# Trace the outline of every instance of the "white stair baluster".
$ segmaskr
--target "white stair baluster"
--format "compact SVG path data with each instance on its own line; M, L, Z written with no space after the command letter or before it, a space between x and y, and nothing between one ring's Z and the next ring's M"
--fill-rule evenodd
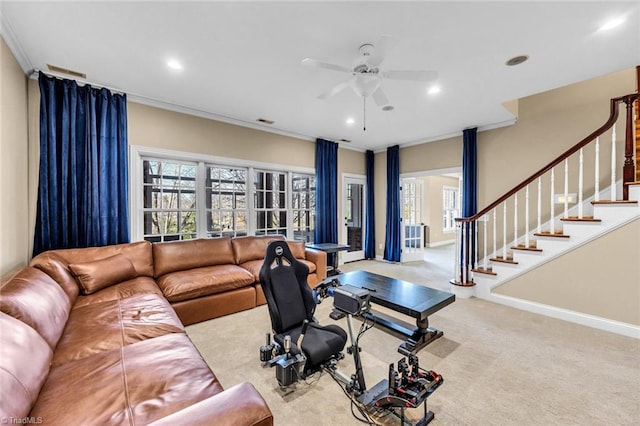
M503 260L507 260L507 207L506 200L503 204L503 241L502 256Z
M565 159L564 170L564 218L568 218L568 176L569 172L568 159Z
M537 228L536 232L539 233L541 232L541 216L542 208L541 210L542 188L542 181L540 176L538 179L537 206Z
M582 219L583 215L583 160L583 149L581 148L579 152L579 177L578 200L578 218Z
M487 257L488 259L487 252L487 227L488 217L489 216L485 215L483 225L484 223L483 230L483 252L484 258L483 267L486 272L487 269Z
M612 133L611 164L611 200L614 201L616 200L616 188L615 184L616 178L616 137L615 124L612 129Z
M527 185L525 192L525 247L528 248L529 246L529 186Z
M496 223L496 208L494 208L493 211L493 256L494 258L497 256L496 247L497 234Z
M455 227L456 233L455 244L454 267L454 278L455 282L461 282L461 278L460 273L461 268L462 260L460 248L461 234L461 222L455 222Z
M599 137L597 137L595 143L595 170L594 197L594 201L599 201L599 179L600 181L599 172L599 153L600 149L599 144Z
M555 225L554 221L555 205L555 175L553 167L551 170L550 183L550 221L549 232L553 235L555 232Z
M518 233L518 195L516 192L514 200L514 247L517 247Z

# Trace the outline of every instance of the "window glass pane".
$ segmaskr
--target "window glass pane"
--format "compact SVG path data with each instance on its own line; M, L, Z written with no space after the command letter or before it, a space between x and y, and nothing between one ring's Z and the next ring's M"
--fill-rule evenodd
M244 194L240 195L236 195L236 204L235 208L240 209L244 209L247 207L246 202L246 195Z

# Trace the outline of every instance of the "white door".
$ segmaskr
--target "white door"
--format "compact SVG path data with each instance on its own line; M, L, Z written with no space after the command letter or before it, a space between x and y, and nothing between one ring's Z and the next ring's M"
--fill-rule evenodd
M406 262L419 261L423 260L423 241L424 225L421 211L423 195L422 181L412 178L407 178L402 181L401 189L402 209L401 213L402 217L402 243L401 262Z
M340 252L342 257L342 262L348 262L364 259L365 204L365 189L366 181L364 177L343 177L343 200L342 204L343 208L342 222L343 228L343 236L342 240L351 247L346 251Z

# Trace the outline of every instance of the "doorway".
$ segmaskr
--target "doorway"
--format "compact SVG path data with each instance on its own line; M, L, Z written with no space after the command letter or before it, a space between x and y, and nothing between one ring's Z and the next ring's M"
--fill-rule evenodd
M421 180L412 177L402 179L401 188L401 248L401 263L423 260L423 246L424 225L422 217L423 193L423 186Z
M343 262L350 262L364 259L365 211L365 194L366 180L364 176L343 176L343 198L342 202L344 219L343 226L342 240L351 247L346 251L342 252L342 258Z

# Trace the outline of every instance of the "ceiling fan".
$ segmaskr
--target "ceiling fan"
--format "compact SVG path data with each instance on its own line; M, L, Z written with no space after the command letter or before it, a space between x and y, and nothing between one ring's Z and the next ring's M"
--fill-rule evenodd
M319 95L318 99L326 99L336 95L343 90L349 87L359 96L364 98L372 96L376 104L380 107L388 105L389 101L382 89L381 84L383 79L390 79L426 82L437 78L437 72L429 70L383 70L379 67L389 52L398 41L389 35L383 35L375 45L369 43L361 45L358 50L360 55L354 61L351 68L308 58L302 60L302 65L327 69L351 74L351 78L338 84L329 90Z

